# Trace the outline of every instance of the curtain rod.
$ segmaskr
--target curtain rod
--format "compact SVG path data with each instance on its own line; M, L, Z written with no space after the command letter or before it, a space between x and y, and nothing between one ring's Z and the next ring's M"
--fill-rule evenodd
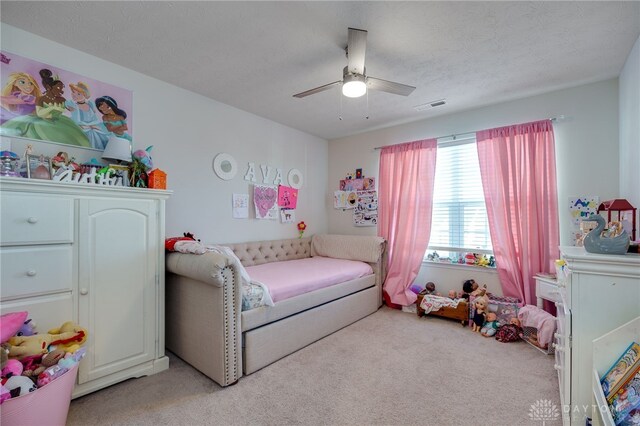
M452 138L452 140L444 143L456 142L457 141L469 139L474 136L477 131L471 131L469 132L440 136L434 139ZM559 115L556 117L554 117L547 119L553 122L559 122L563 121L567 119L564 115ZM375 147L374 150L378 150L383 148L397 145L405 143L404 141L403 143L393 144L383 146Z

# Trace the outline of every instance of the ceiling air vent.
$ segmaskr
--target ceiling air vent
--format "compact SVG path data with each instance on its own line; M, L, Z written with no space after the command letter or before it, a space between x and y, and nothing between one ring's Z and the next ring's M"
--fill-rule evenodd
M412 107L417 111L424 111L428 109L438 107L446 104L446 100L444 99L438 99L440 100L436 100L432 101L419 105Z

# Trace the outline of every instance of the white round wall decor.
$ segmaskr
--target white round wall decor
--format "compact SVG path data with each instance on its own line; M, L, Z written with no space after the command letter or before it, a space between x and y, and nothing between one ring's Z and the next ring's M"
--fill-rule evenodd
M213 169L216 174L220 179L225 180L230 180L234 178L237 172L237 163L234 157L229 154L225 153L220 153L213 159Z
M302 187L303 183L303 176L301 172L297 169L296 170L295 168L290 170L287 177L289 185L294 188L296 189L300 189Z

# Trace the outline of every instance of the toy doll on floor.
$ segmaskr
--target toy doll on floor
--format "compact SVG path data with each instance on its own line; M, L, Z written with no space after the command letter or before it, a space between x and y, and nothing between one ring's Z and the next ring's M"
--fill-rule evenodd
M473 320L472 331L476 332L480 332L487 319L487 316L489 301L488 297L484 296L480 296L474 300L474 313Z
M486 316L486 321L481 329L481 335L485 337L491 337L495 335L498 327L497 315L492 312L488 312Z

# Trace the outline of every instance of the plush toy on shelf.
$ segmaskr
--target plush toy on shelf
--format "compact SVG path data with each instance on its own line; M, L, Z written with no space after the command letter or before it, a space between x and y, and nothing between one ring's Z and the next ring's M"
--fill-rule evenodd
M153 168L153 164L150 152L153 146L149 146L144 150L137 150L132 153L132 161L130 165L131 175L131 186L141 188L148 188L148 177L147 172Z

